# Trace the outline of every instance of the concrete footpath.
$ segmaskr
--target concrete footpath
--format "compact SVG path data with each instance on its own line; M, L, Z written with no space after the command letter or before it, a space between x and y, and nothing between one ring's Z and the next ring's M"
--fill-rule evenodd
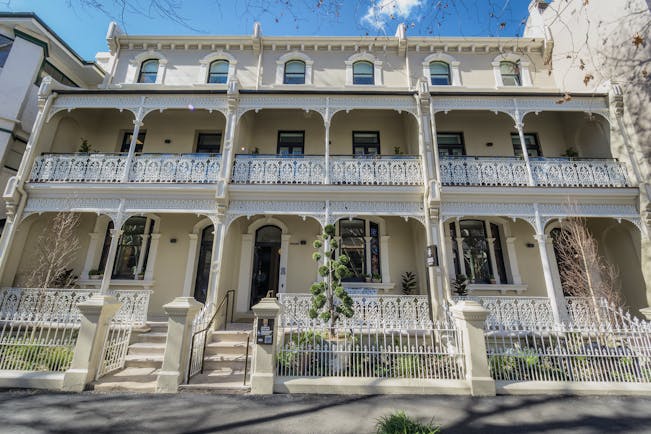
M637 433L651 432L651 398L619 397L562 397L552 396L473 398L465 397L292 395L256 396L223 396L204 393L182 393L174 395L87 392L78 394L6 390L0 392L0 433L193 433L197 434L217 432L242 433L373 433L376 419L395 410L404 410L411 416L426 421L433 419L442 426L444 433Z

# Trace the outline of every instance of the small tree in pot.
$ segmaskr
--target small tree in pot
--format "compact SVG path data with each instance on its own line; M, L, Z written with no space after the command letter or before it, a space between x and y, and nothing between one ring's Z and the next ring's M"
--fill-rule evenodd
M354 313L352 299L341 284L342 279L351 274L348 267L349 259L346 255L336 256L338 245L337 241L334 237L336 228L332 225L326 225L323 232L312 244L317 251L313 253L313 259L318 263L324 258L324 263L319 268L319 274L324 280L311 285L312 305L309 311L310 318L314 319L319 318L327 323L331 337L336 337L335 326L342 315L347 318L351 318Z

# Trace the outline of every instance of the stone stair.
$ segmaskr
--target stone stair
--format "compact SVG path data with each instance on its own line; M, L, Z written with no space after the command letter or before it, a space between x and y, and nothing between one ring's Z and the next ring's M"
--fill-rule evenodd
M252 323L230 323L225 331L221 330L212 332L208 339L204 356L204 370L202 374L197 374L191 379L189 384L181 385L180 390L203 390L228 394L242 394L250 391L250 382L251 362L253 345ZM249 342L248 362L246 348L248 336L252 336ZM245 375L245 368L248 364L246 385L244 381Z
M102 377L93 384L94 391L122 391L155 392L156 388L157 375L162 366L167 332L167 322L147 322L147 330L141 331L136 330L132 331L131 339L126 358L124 369Z

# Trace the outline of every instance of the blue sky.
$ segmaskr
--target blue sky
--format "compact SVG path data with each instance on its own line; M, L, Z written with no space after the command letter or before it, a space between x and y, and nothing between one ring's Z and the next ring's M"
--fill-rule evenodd
M136 10L130 9L123 12L116 6L116 0L97 0L106 7L104 12L83 5L83 0L0 0L0 10L18 12L35 12L74 49L84 58L93 59L96 52L106 50L105 34L110 20L115 19L129 34L251 34L254 21L261 21L263 35L393 35L398 22L406 22L409 26L408 35L443 36L521 36L529 0L323 0L321 8L314 7L320 0L290 0L292 7L284 6L285 0L162 0L179 6L175 14L183 20L163 16L159 11L148 9L150 0L129 0L140 7Z

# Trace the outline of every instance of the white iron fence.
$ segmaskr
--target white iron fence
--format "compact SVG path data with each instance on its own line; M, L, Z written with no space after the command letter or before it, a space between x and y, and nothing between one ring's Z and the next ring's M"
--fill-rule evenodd
M82 317L76 304L87 300L95 290L2 288L0 292L0 370L53 371L63 372L70 367ZM112 321L109 336L115 336L114 324L122 324L129 332L134 325L145 324L150 291L114 291L113 293L122 304L121 309ZM105 360L104 353L111 354L110 359L114 362L116 350L108 344L101 358ZM121 357L123 363L125 352Z
M616 160L602 159L537 158L531 158L530 163L535 186L552 187L625 187L630 186L624 165ZM527 168L524 159L512 157L440 157L440 163L441 181L443 185L512 186L525 186L529 185Z
M634 319L620 310L615 310L612 315L613 321L609 323L577 324L559 324L540 327L529 327L520 325L500 326L486 333L487 355L492 376L495 380L515 382L534 381L651 383L651 330L648 323Z
M430 307L428 298L424 295L352 295L354 315L350 320L372 327L383 327L401 330L420 329L427 329L431 327ZM312 322L308 314L312 302L310 294L279 293L278 298L282 306L281 321L282 326L299 326L304 327Z
M333 330L321 321L314 321L281 328L276 370L277 374L282 377L348 377L381 378L442 379L465 379L465 367L462 347L458 332L452 323L447 322L430 324L429 329L413 330L401 330L371 327L354 320L341 320Z
M45 154L37 157L31 172L30 182L40 183L47 182L84 182L117 183L124 182L127 159L127 154L114 154L92 153L90 154ZM126 182L133 183L216 183L220 171L221 161L221 154L140 154L133 157Z
M360 185L421 185L423 181L421 159L416 156L362 156L358 157L346 156L331 156L328 168L324 156L237 155L234 163L232 179L232 183L265 184L322 184L326 182L326 174L328 170L331 184Z

